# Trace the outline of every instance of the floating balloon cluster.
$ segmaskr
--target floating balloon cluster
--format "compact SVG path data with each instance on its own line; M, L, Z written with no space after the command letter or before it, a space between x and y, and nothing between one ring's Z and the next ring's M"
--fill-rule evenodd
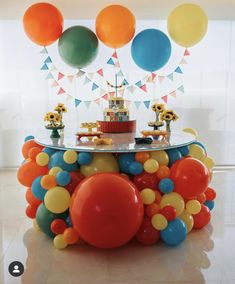
M134 61L139 67L147 71L153 72L163 67L169 60L171 53L171 44L167 35L158 29L153 28L143 30L135 36L135 28L136 22L135 17L129 9L120 5L111 5L100 11L96 18L96 34L88 28L83 26L72 26L63 32L63 17L59 10L51 4L47 3L37 3L29 7L24 14L23 21L24 29L28 37L37 44L44 46L50 45L58 39L58 44L59 54L65 63L75 68L82 68L90 64L96 57L98 53L98 39L111 48L119 48L125 45L133 39L131 47L131 54ZM194 4L183 4L174 9L168 17L168 32L173 41L184 47L191 47L200 41L204 36L207 30L208 19L203 10L198 6Z
M28 204L26 211L26 215L33 220L34 226L52 238L56 248L63 249L68 245L75 244L82 240L96 247L103 248L114 248L124 245L135 237L142 245L153 245L161 240L171 246L179 245L193 228L200 229L209 223L216 193L209 185L212 175L213 160L207 154L204 146L199 141L187 146L172 149L149 152L125 153L121 154L111 153L94 153L78 152L71 150L63 151L50 148L45 148L34 141L32 136L26 138L22 151L25 160L18 170L18 181L27 188L26 197Z

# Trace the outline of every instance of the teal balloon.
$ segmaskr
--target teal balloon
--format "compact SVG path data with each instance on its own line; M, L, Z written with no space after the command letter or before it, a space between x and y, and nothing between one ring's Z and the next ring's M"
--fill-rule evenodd
M147 71L153 72L163 67L168 61L170 57L171 53L171 44L169 39L166 34L161 31L157 29L146 29L137 34L134 39L132 43L131 50L131 54L134 61L139 67Z
M51 231L51 223L56 219L62 219L66 221L66 220L69 215L68 211L64 212L65 213L55 214L53 213L48 210L43 203L41 203L37 210L36 216L36 220L38 225L43 232L50 237L52 238L56 235Z
M98 51L98 40L96 34L88 28L83 26L73 26L64 31L59 40L58 45L59 53L64 62L73 67L78 68L82 68L90 64L96 58Z

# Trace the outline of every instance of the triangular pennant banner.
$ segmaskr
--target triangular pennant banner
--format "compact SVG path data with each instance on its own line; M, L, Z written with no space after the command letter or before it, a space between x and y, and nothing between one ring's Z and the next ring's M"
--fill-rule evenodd
M107 64L111 65L115 65L115 64L112 58L110 58L107 62Z
M51 72L50 71L46 77L46 80L53 79L54 78Z
M144 104L147 109L149 109L150 103L150 101L144 101Z
M119 91L118 89L118 94L121 96L123 96L125 91L125 89L120 89Z
M69 75L70 76L67 76L68 79L72 84L74 77L73 75Z
M184 86L183 85L179 87L176 89L180 91L183 93L184 93Z
M114 92L109 92L109 97L114 97L115 96L115 92L113 91Z
M134 103L136 108L139 109L141 102L139 101L135 101Z
M158 76L159 82L162 83L165 78L165 76Z
M125 79L124 79L122 83L122 85L129 85L128 81Z
M142 85L142 83L143 82L139 81L136 83L134 84L140 88Z
M43 64L43 67L42 65L41 70L49 70L48 66L46 65L48 64Z
M53 65L50 67L50 71L56 71L58 69Z
M58 81L62 79L64 77L64 73L63 75L60 71L58 74Z
M171 96L175 98L176 98L176 91L174 91L170 93Z
M92 86L92 91L96 90L99 86L97 84L93 83Z
M86 72L82 70L79 70L77 73L78 78L79 77L82 77Z
M189 56L190 54L188 50L186 49L185 48L184 56Z
M102 95L106 93L106 91L101 88L100 89L100 95Z
M44 62L45 63L52 63L52 61L49 55Z
M94 72L91 72L87 73L87 76L92 80L95 74Z
M57 95L64 94L65 92L65 90L64 89L60 87L59 91L58 91Z
M109 99L108 94L104 94L106 95L102 96L103 99L108 100Z
M66 102L71 101L69 100L73 99L73 97L69 95L67 95L66 100Z
M95 103L99 105L100 105L100 98L99 98L95 100Z
M173 81L173 73L172 73L168 75L167 78L172 81Z
M147 92L146 84L145 84L140 87L142 91L143 90L145 92Z
M175 73L179 73L182 74L183 73L180 67L178 66L174 71Z
M40 52L42 54L48 54L48 52L45 46Z
M99 69L96 73L103 77L104 76L103 73L103 69L101 69L103 68Z
M118 60L115 64L115 67L120 68L120 64Z
M131 94L134 93L135 89L136 91L136 87L132 85L128 87L128 92L129 90Z
M124 75L122 71L120 70L116 75L119 77L124 77Z
M84 101L85 105L87 108L88 109L90 107L91 101Z
M151 74L152 78L153 81L155 79L157 75L156 74L152 72Z
M188 64L187 63L187 62L183 57L180 63L180 65Z
M152 76L149 76L147 80L148 83L153 83L153 81Z
M166 95L160 98L166 103L168 102L168 95Z
M51 87L55 87L59 86L58 82L56 81L54 81L51 86Z
M112 57L117 59L118 58L116 50L112 55Z
M86 84L91 82L91 80L86 76L85 75L85 79L83 84L85 85Z
M75 99L75 107L78 107L82 101L78 99Z

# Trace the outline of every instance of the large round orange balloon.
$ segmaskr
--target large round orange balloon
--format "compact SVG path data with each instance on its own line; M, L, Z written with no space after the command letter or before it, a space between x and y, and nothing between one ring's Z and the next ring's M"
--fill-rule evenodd
M110 5L100 11L96 19L96 33L99 39L106 45L112 48L119 48L123 46L129 42L133 37L135 33L135 18L131 11L125 7L118 5Z
M28 161L19 167L17 174L18 180L21 184L27 187L31 187L32 183L37 177L41 175L45 175L48 171L48 167L42 167L38 165L37 165L35 161Z
M26 11L24 15L23 20L24 29L28 37L34 42L39 45L46 46L51 44L59 38L62 33L63 27L63 17L59 10L54 6L48 3L38 3L29 7Z
M171 170L170 177L174 183L174 191L180 194L183 198L188 199L203 193L207 189L209 182L209 170L205 167L203 163L196 159L192 158L186 158L179 160L172 165Z
M29 152L32 148L36 147L40 149L41 150L45 147L38 144L33 140L29 140L25 142L22 147L22 152L23 156L25 159L29 158Z
M143 217L143 204L139 192L133 183L127 180L118 174L112 173L98 173L87 178L79 185L73 195L70 208L70 214L74 228L78 231L82 238L88 243L96 247L103 248L115 248L123 245L133 238L141 225Z

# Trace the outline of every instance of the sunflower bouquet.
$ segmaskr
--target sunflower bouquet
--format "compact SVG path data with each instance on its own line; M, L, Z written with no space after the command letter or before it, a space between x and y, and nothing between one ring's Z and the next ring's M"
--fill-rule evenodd
M166 122L166 129L168 132L172 132L171 131L170 125L172 121L176 121L179 118L176 113L172 110L164 110L160 115L161 120Z

